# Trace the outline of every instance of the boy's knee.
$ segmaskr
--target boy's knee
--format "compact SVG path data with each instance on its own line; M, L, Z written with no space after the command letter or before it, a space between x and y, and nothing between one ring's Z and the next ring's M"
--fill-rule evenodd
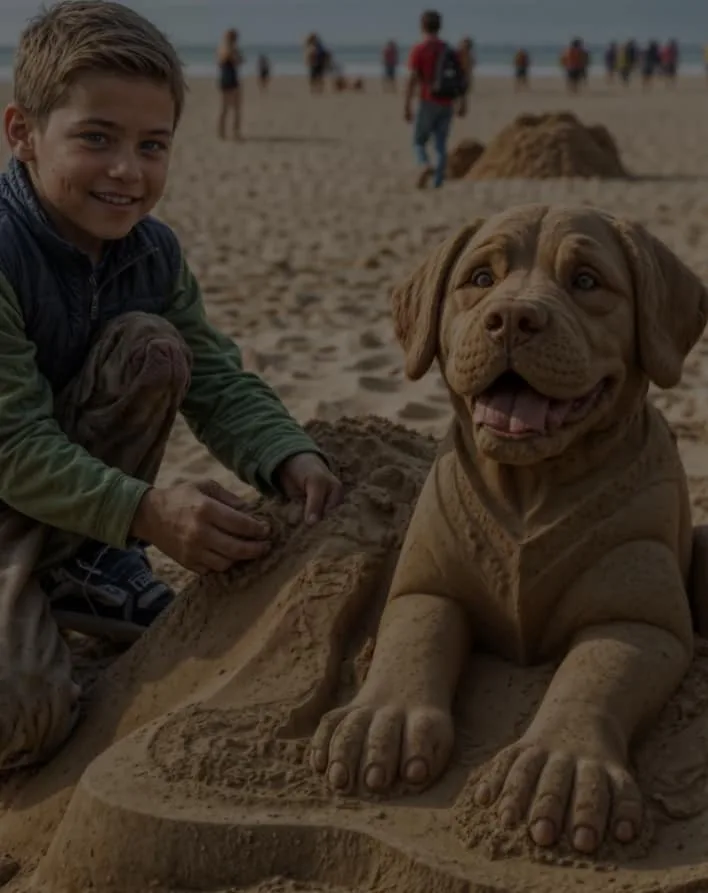
M156 392L163 396L167 392L183 396L189 386L192 362L191 353L186 343L175 327L168 321L160 316L141 312L131 312L116 318L107 325L100 337L100 375L105 378L104 384L109 386L112 378L112 369L117 369L120 386L118 390L135 388Z

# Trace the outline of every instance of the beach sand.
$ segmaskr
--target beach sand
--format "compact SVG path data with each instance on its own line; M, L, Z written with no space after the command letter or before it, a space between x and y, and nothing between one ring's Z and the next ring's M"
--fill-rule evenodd
M468 118L456 122L451 144L465 137L486 143L518 113L571 110L586 124L605 124L615 139L633 181L454 181L439 191L416 191L409 129L401 117L402 97L382 94L378 83L368 83L365 92L311 97L300 79L276 79L265 98L246 85L243 142L216 141L217 92L211 82L193 82L160 215L177 230L201 285L211 321L241 344L245 365L267 379L299 421L321 420L316 429L342 464L353 496L345 514L306 534L278 508L264 507L280 525L281 543L263 567L200 583L159 554L154 556L160 574L187 589L182 605L107 670L90 696L86 718L73 739L45 770L12 777L1 790L0 845L21 868L7 890L26 890L29 874L54 838L33 890L132 890L367 891L508 891L597 890L668 891L707 889L708 725L701 716L708 705L708 655L700 646L693 670L638 757L644 789L660 807L652 845L643 839L630 853L603 852L599 860L582 862L565 852L544 858L522 841L496 839L471 815L465 784L469 771L523 725L548 679L548 669L518 670L487 659L474 665L485 681L463 719L458 761L442 783L420 797L365 805L329 798L301 761L317 717L334 700L345 701L365 670L392 561L432 455L432 440L445 430L451 413L437 370L416 383L405 381L390 319L389 288L430 248L468 220L526 201L569 201L593 205L642 221L708 281L708 123L705 82L685 79L674 91L659 83L650 93L594 81L587 93L570 98L559 80L538 81L528 94L514 94L510 81L481 80L471 98ZM689 477L696 523L708 518L708 339L690 355L681 386L652 396L674 426ZM181 419L175 426L159 481L165 483L209 477L247 493L194 439ZM113 656L93 643L80 656L86 679ZM385 417L408 431L373 423L350 427L323 424L368 414ZM93 765L63 817L83 769L113 742L121 742Z

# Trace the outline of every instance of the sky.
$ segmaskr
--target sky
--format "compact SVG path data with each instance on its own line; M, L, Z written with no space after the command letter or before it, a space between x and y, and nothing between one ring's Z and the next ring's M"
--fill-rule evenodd
M377 43L390 36L406 43L417 35L417 21L424 4L413 0L124 0L127 4L148 15L179 44L213 44L224 27L234 26L241 30L244 44L277 43L299 43L306 32L316 30L331 44ZM439 0L431 4L443 13L445 29L454 34L469 33L480 43L501 43L552 44L564 42L577 33L590 43L633 36L640 40L672 36L689 43L708 43L708 0L565 0ZM25 21L41 5L35 0L0 0L0 45L13 45Z

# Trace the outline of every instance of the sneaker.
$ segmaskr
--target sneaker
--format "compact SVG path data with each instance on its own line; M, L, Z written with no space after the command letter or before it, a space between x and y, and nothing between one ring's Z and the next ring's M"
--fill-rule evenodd
M142 543L134 543L125 551L88 540L76 555L41 575L39 582L49 599L54 618L60 627L97 637L108 638L117 642L134 642L173 601L175 592L166 584L155 578Z

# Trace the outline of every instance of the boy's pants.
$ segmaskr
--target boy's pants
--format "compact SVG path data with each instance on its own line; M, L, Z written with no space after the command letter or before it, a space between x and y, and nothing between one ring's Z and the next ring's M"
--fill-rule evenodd
M421 100L418 106L414 124L414 148L419 164L425 167L432 166L427 152L427 144L432 136L436 155L436 162L433 181L435 187L440 187L445 179L447 160L447 144L453 117L453 108L452 104L445 105L427 100Z
M84 537L47 527L0 503L0 769L14 768L46 759L64 742L78 718L79 687L73 681L70 651L52 616L48 600L37 582L37 573L71 556L82 544ZM191 356L185 343L174 327L161 317L134 312L113 319L98 336L79 375L66 386L55 402L55 416L68 437L104 463L146 481L155 481L171 427L190 382Z

